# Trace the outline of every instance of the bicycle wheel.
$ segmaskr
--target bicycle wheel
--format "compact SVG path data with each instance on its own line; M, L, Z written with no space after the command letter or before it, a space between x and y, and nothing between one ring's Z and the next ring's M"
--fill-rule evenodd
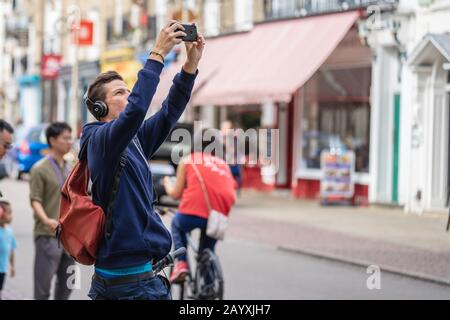
M223 300L224 288L224 280L222 270L217 256L209 249L204 249L199 256L196 269L195 284L195 289L197 298L203 300Z

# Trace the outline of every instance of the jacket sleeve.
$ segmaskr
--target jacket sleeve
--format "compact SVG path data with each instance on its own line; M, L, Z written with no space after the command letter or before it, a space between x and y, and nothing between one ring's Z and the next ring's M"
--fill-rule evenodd
M163 64L157 61L148 59L143 69L138 72L138 79L131 93L128 98L128 103L124 111L120 114L118 118L98 128L94 134L94 141L100 143L104 158L118 158L128 145L136 134L141 126L147 113L151 101L156 91L159 81L159 77L163 67Z
M167 137L173 127L183 113L190 98L191 94L198 71L194 74L187 73L183 70L174 77L174 80L167 97L164 101L160 110L144 122L144 123L139 131L138 136L147 158L151 157L161 145Z

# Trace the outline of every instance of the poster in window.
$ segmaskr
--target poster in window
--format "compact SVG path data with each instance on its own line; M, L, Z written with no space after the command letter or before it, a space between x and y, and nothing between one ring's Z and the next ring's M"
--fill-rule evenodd
M355 155L353 151L348 151L341 153L334 153L327 151L323 151L321 154L321 166L322 170L321 189L321 200L323 204L329 204L336 203L349 204L354 194L354 183Z

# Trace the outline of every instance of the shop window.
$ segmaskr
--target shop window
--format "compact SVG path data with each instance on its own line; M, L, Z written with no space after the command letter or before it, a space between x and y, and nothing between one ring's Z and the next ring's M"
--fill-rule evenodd
M246 157L253 164L257 162L257 157L260 148L265 146L261 146L260 136L256 132L256 140L249 140L252 136L251 132L246 131L250 129L257 129L261 128L261 107L258 105L246 105L244 106L229 106L227 112L227 118L232 124L232 128L238 128L243 130L247 134L245 138L236 142L235 146L237 149L238 143L243 149L244 153L242 154L238 153L242 150L235 150L235 158L242 162L242 157Z
M302 124L301 169L320 169L320 152L327 150L333 152L340 153L351 150L355 152L355 171L360 172L368 172L369 166L370 111L369 94L370 89L371 73L370 67L333 70L319 70L305 86Z

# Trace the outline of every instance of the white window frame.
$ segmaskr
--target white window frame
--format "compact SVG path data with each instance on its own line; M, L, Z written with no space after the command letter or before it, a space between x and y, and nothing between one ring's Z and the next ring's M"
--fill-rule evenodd
M220 2L217 0L205 0L204 7L204 34L207 36L214 36L220 34Z
M253 0L234 0L234 8L235 28L237 31L250 30L253 25Z

